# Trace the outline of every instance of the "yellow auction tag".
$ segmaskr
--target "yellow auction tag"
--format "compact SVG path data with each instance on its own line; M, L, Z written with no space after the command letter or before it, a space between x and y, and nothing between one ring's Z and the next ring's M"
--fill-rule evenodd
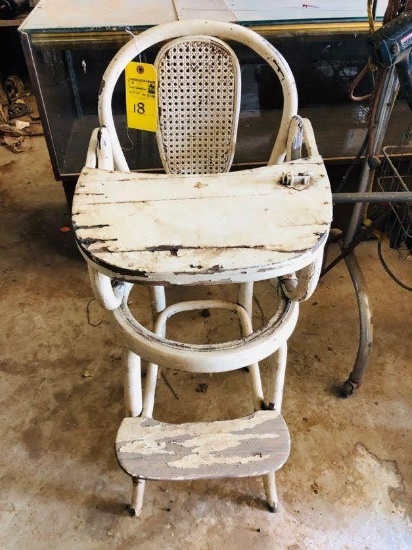
M127 119L127 126L131 128L156 132L157 130L157 101L156 78L156 70L153 65L145 63L131 62L126 65L125 72L126 105Z

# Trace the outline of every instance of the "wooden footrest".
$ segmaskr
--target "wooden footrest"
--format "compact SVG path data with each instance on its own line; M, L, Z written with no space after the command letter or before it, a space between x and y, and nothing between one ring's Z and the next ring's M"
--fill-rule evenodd
M133 477L156 480L187 480L201 478L240 477L258 476L278 470L287 460L290 450L290 438L287 426L282 416L275 411L259 411L247 417L235 420L181 424L162 423L148 418L125 418L122 422L116 438L116 453L120 465L125 472Z

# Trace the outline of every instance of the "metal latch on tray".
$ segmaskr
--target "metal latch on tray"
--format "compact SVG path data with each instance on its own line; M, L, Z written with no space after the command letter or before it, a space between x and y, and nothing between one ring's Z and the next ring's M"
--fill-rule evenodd
M282 175L280 183L285 186L290 187L297 190L302 190L307 188L311 185L312 181L313 174L311 172L307 172L301 173L296 175L291 172L289 172Z

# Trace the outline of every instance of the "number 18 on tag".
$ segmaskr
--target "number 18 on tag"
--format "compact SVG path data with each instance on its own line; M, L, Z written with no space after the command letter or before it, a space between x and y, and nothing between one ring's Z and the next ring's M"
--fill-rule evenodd
M157 100L156 77L156 71L153 65L145 63L129 62L125 69L126 108L127 116L127 126L131 128L156 132L157 130Z

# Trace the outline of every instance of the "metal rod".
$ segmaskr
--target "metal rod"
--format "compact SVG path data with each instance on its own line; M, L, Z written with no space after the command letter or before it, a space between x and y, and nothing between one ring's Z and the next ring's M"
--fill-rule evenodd
M345 257L345 262L354 285L358 307L360 324L359 329L359 341L358 350L354 366L347 381L343 385L341 389L342 394L345 398L352 394L358 389L362 382L371 352L373 340L373 329L371 308L368 297L367 285L359 264L353 252L352 252Z
M384 213L373 221L370 226L361 230L352 240L348 247L345 247L343 243L344 233L338 236L333 235L329 243L335 242L339 243L341 250L341 254L339 255L328 265L324 262L320 277L322 277L343 259L357 246L369 236L373 234L375 230L381 226L388 217L391 211L388 208Z
M367 192L335 193L332 194L333 202L337 204L344 203L369 203L392 202L412 202L412 192L398 191L400 192Z
M362 193L366 191L373 181L374 171L368 164L369 156L379 154L386 131L393 103L393 100L397 92L397 78L394 66L387 70L383 77L384 81L380 85L383 91L380 97L373 123L376 125L370 136L371 143L369 144L368 153L365 158L364 164L359 186L359 192ZM359 228L362 216L362 204L358 201L354 206L352 215L345 238L345 248L349 245Z

